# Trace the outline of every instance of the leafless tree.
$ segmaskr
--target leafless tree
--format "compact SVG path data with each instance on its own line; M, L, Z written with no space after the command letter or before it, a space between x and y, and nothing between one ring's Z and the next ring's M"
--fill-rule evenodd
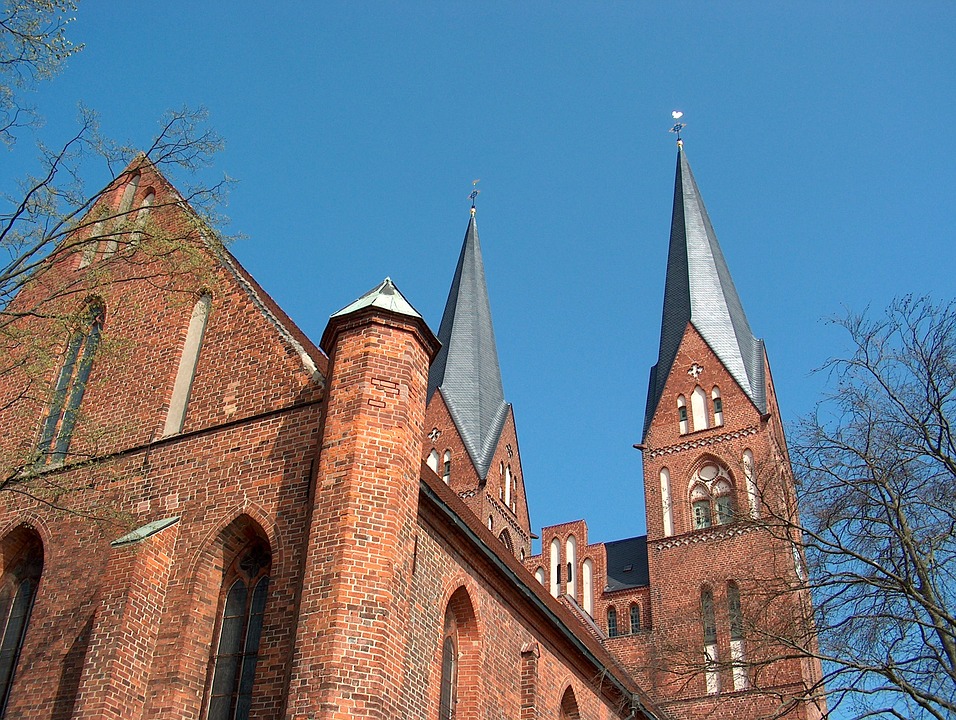
M895 301L883 316L849 315L835 322L847 332L852 347L846 357L830 360L823 369L829 373L830 389L813 416L800 424L791 448L800 520L792 505L784 512L774 511L774 503L764 503L761 523L782 538L793 539L796 570L791 581L764 590L768 602L812 596L814 621L803 626L817 631L797 634L784 623L776 627L754 624L758 634L789 656L823 664L821 683L810 692L826 691L832 718L950 718L956 716L956 454L952 424L956 410L956 304L908 297ZM807 603L789 602L796 613Z

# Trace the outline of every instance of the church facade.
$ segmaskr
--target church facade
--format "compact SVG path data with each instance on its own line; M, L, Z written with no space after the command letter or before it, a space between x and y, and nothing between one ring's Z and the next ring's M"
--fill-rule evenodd
M584 519L545 528L535 555L514 411L505 400L473 207L437 337L389 278L332 316L318 345L304 335L226 249L218 245L175 189L141 157L104 192L70 236L31 276L7 309L4 373L0 374L4 492L0 498L0 718L156 718L317 720L336 717L480 720L825 717L819 667L792 650L814 640L809 599L800 593L800 540L774 532L772 519L795 513L792 477L766 353L750 329L685 155L679 148L659 360L651 373L643 442L647 535L591 544Z

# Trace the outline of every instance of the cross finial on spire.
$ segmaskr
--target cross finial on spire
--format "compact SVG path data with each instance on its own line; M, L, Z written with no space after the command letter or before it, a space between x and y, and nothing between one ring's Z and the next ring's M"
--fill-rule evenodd
M480 182L480 179L475 179L472 184L473 185L473 189L469 196L472 202L471 207L471 213L474 217L476 210L476 199L480 192L480 191L477 187L478 182Z
M686 125L686 123L679 122L683 115L683 112L675 109L672 113L672 117L675 121L675 123L669 131L673 133L677 134L677 143L679 147L682 147L682 143L681 132Z

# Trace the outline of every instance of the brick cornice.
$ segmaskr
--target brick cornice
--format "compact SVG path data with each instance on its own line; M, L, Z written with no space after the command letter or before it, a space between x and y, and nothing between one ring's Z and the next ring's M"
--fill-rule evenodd
M759 426L753 425L739 430L712 435L671 445L646 451L646 457L650 459L697 448L708 447L756 434L759 430Z

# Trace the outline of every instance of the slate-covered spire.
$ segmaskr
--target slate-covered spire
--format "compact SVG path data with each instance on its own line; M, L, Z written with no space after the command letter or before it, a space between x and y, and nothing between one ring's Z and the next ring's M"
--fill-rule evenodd
M442 346L429 371L428 400L439 389L480 478L486 478L507 414L508 405L505 401L475 217L473 208L438 334Z
M761 413L766 412L766 393L763 341L754 338L682 146L679 142L673 210L665 288L660 346L658 362L651 370L644 430L645 435L660 400L688 322L693 325Z

